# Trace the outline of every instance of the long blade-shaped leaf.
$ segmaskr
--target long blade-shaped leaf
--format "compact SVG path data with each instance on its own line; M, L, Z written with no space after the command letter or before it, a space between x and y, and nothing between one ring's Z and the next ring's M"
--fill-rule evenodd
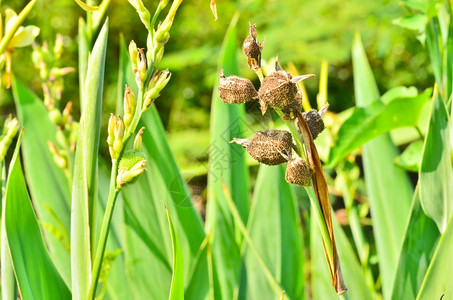
M295 196L290 186L284 179L285 171L284 166L269 166L261 165L255 188L253 205L249 219L248 228L252 241L269 269L285 291L285 295L292 299L303 299L305 282L304 277L304 263L301 228L297 203ZM253 252L248 247L245 252L245 263L246 271L242 274L246 281L241 281L240 296L244 299L277 299L280 295L274 293Z
M72 196L71 231L71 256L73 299L87 299L91 278L91 247L94 225L93 215L95 199L97 195L97 171L100 130L100 121L101 115L104 71L108 32L108 21L106 21L97 39L90 57L86 77L84 94L82 95L84 107L82 111L75 157Z
M5 219L5 223L8 240L10 248L12 261L22 299L71 299L70 291L56 269L47 251L27 190L26 184L23 175L19 156L20 138L12 159L6 192Z
M149 109L142 117L138 127L145 127L142 150L147 158L147 170L133 186L127 187L123 190L124 201L125 239L125 249L126 265L131 288L137 300L146 297L154 299L163 299L167 297L170 287L172 258L170 233L168 227L168 221L162 211L162 202L167 206L179 240L184 259L184 282L188 284L192 275L193 265L199 262L198 255L199 249L205 237L203 226L200 216L193 206L188 189L180 173L166 138L165 130L155 106L151 105ZM118 89L122 91L125 84L135 88L135 79L127 54L126 47L122 46L120 70L121 78ZM207 265L201 262L199 273L207 274ZM194 289L194 299L199 299L203 292ZM208 285L204 285L203 291L207 292ZM151 267L156 272L149 272ZM163 287L156 290L155 286ZM148 283L155 282L154 286Z
M351 300L375 299L367 287L367 284L356 255L347 237L334 218L333 225L339 254L345 279L348 284L348 293ZM330 276L327 264L323 250L322 238L319 234L319 229L315 219L311 217L310 224L310 250L312 261L311 267L312 281L312 295L314 300L334 299L338 298L334 290L330 288ZM312 209L312 216L315 216Z
M401 253L393 287L392 298L394 300L404 299L411 300L415 299L421 286L425 274L427 270L438 239L440 235L435 223L428 217L424 213L420 205L419 190L416 188L412 205L410 221L406 230L405 237Z
M240 216L245 224L249 211L249 200L248 196L249 186L249 181L245 159L245 151L238 145L232 145L228 143L243 131L245 110L244 105L232 105L223 103L218 96L217 83L213 92L211 116L211 142L209 150L208 197L206 220L207 231L213 231L212 242L212 247L214 264L221 286L215 286L216 293L220 293L223 299L233 299L233 294L238 285L241 264L240 251L236 238L236 229L223 192L223 183L227 186L238 209ZM236 41L236 28L237 14L233 19L227 32L223 46L221 66L226 76L231 75L238 75L238 69L236 57L237 46Z
M48 112L39 98L18 81L13 80L12 90L20 122L24 128L22 149L24 168L27 179L28 187L33 200L34 208L41 224L47 224L58 228L61 223L66 236L70 231L70 190L68 181L62 169L56 166L47 145L48 140L56 145L56 128L46 116ZM70 286L71 276L69 249L69 242L59 239L49 231L44 230L43 234L52 257L65 282Z
M431 91L428 90L423 93L415 97L396 98L386 105L380 102L376 101L365 107L359 107L353 113L343 124L338 133L338 140L334 148L332 148L329 156L328 165L335 165L350 152L367 142L391 130L402 127L416 126L423 106L430 97Z
M173 261L173 268L171 285L169 297L169 300L179 300L184 299L184 281L183 262L183 258L180 244L174 227L168 210L166 207L166 210L171 238L172 243Z
M436 222L440 232L444 232L448 221L453 213L453 169L451 161L450 124L446 106L439 93L435 93L429 127L425 140L421 165L420 170L420 201L424 212Z
M446 229L439 242L430 265L423 281L422 286L417 298L421 300L428 299L453 299L453 286L451 282L453 275L453 223L451 218Z
M393 162L398 153L388 134L379 137L365 144L362 153L366 184L371 211L379 263L384 299L389 299L393 282L408 216L413 193L413 189L407 176L404 171L395 166ZM366 106L380 98L375 81L359 36L357 35L354 42L352 54L354 71L354 84L357 106Z

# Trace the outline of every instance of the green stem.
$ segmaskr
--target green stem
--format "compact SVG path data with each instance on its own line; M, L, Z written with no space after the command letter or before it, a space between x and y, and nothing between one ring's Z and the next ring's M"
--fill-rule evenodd
M334 267L333 266L333 259L332 244L326 223L325 223L323 214L320 206L316 196L313 189L311 188L306 188L306 190L309 196L310 202L316 216L316 219L320 229L323 242L324 242L325 247L330 264L330 268ZM331 271L335 271L333 270L331 269Z
M340 294L338 295L340 300L348 300L350 299L347 291L342 294Z
M90 286L88 299L94 299L97 286L101 269L103 259L105 250L114 208L119 191L116 187L116 181L118 165L117 161L113 159L112 164L110 183L110 189L107 203L105 211L99 239L96 250L96 254L93 266L92 272L92 276Z
M416 130L419 136L422 141L424 140L424 136L419 127L418 126L414 126L414 127Z

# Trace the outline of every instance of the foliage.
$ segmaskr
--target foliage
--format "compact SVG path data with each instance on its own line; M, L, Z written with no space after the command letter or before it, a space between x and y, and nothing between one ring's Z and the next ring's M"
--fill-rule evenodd
M207 1L180 2L162 0L151 5L138 0L79 3L80 9L74 1L32 2L27 6L17 1L16 10L25 7L16 26L7 29L4 38L25 31L24 47L38 34L37 27L19 27L25 18L39 26L44 39L54 39L53 26L64 35L54 43L33 47L33 62L39 70L39 76L22 65L31 65L25 51L14 51L8 46L1 55L13 65L11 94L6 88L1 94L11 95L22 127L12 158L7 151L20 127L15 118L7 118L0 141L2 174L1 283L3 299L81 299L278 299L437 299L453 297L452 278L453 147L452 137L453 13L450 1L402 1L408 12L394 23L414 31L427 50L395 63L409 54L396 50L403 45L421 52L419 42L397 29L363 29L363 40L384 41L365 43L372 54L367 57L360 35L350 33L365 23L361 16L385 4L366 24L401 16L403 12L386 1L358 5L356 0L341 5L328 1L287 2L257 1L216 1L220 22L214 23ZM303 109L321 109L327 101L335 108L323 116L327 129L313 142L304 120L298 129L287 116L270 113L258 120L258 101L233 106L222 103L217 92L217 74L250 75L237 43L245 37L249 20L256 21L260 38L267 36L263 58L269 62L271 53L278 53L284 63L295 62L289 68L294 76L302 63L316 64L324 57L332 64L322 63L317 101L309 101L316 88L311 83L299 86L304 95ZM254 166L239 145L229 144L233 138L246 138L259 127L290 126L301 157L307 157L316 172L313 178L314 191L287 184L283 166ZM208 165L189 172L202 175L201 183L207 207L192 193L179 168L181 154L175 153L166 131L183 128L201 130L185 137L181 153L190 148L194 156L210 158ZM43 9L69 11L44 23L38 12ZM348 293L337 295L332 285L339 277L348 288ZM77 17L82 8L88 10L78 24L78 56L74 42ZM343 83L349 81L344 72L353 74L354 97ZM430 61L436 83L427 75L425 62ZM357 107L339 104L345 98L355 98ZM177 99L153 102L161 93ZM349 47L351 43L353 68L348 70ZM73 75L67 66L78 66L78 79ZM378 87L393 88L380 95ZM35 77L26 85L22 83L29 75ZM42 97L33 92L43 86ZM191 118L204 120L192 126ZM407 88L399 84L408 83L418 86ZM103 113L112 111L109 122ZM119 27L125 36L117 39ZM138 43L124 44L133 37ZM269 69L267 61L263 61L263 70ZM201 137L209 129L210 138ZM326 162L324 171L318 158ZM347 32L339 38L338 30ZM135 20L125 16L132 12Z

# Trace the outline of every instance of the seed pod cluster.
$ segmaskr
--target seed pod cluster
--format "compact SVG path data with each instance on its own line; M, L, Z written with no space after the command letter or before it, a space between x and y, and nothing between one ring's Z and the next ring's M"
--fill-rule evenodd
M218 90L219 96L224 103L234 104L238 104L247 102L253 99L259 95L250 80L236 76L232 75L232 76L225 77L221 69L220 78L220 82Z
M302 186L309 186L313 174L313 170L307 162L302 157L298 157L289 161L286 169L285 178L288 183L297 185Z
M317 139L315 138L324 130L325 126L321 116L318 112L317 110L313 109L312 110L305 112L302 113L303 116L310 130L313 139Z

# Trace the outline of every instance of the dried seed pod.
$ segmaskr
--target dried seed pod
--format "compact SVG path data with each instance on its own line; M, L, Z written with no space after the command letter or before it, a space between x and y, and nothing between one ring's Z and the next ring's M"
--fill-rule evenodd
M303 116L310 130L313 139L317 139L315 138L324 130L325 126L321 116L318 112L317 110L313 109L312 110L302 113Z
M256 24L250 26L250 34L244 41L242 45L243 52L248 59L248 65L250 69L254 70L258 70L261 66L261 52L264 46L265 38L260 44L257 39Z
M250 80L236 76L225 77L222 69L221 71L220 76L220 82L218 90L220 98L225 103L234 104L238 104L247 102L258 96L258 93L253 85Z
M250 141L247 146L247 151L253 158L261 163L268 165L276 165L284 163L291 157L291 153L293 146L291 133L283 130L270 129L256 132Z
M294 102L296 98L298 91L297 84L291 81L292 78L290 74L282 70L280 70L272 73L264 79L258 93L262 109L263 115L266 110L268 106L283 109L289 106L294 106Z
M303 186L309 186L313 174L313 170L307 162L301 157L297 157L289 161L286 169L285 178L288 183Z

